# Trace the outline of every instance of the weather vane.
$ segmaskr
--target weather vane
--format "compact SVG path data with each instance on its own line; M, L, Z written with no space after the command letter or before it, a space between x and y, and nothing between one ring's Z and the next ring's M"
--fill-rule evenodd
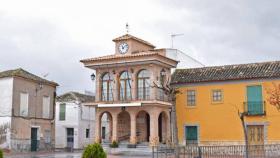
M129 25L130 24L126 23L126 29L127 35L129 32Z

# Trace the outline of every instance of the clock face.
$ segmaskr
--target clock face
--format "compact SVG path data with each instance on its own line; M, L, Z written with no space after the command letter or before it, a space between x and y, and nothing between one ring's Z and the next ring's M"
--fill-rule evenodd
M119 46L119 51L121 54L125 54L128 50L128 48L129 48L127 43L121 43Z

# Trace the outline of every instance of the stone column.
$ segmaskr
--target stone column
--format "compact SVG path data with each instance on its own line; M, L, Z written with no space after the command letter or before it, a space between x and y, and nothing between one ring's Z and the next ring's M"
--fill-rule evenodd
M170 116L169 111L166 111L167 116L166 120L167 118L166 123L166 127L167 125L166 130L167 130L166 133L166 143L167 145L171 145L171 130L169 129L171 129L170 125L172 125L170 123L171 119L170 121Z
M101 120L100 113L98 112L96 112L95 119L96 120L95 123L95 143L101 143L101 137L100 133L101 127ZM98 110L97 108L96 111Z
M159 114L154 112L150 114L150 136L149 140L150 146L157 146L159 142L158 127L158 118Z
M136 128L136 114L135 113L131 113L130 115L131 123L131 129L129 130L131 130L130 134L131 132L130 139L130 144L136 144L137 142L137 138L136 131L137 133Z
M136 100L137 98L137 73L135 69L134 68L134 73L131 73L132 81L131 89L132 93L132 100Z
M117 130L118 125L118 121L117 118L118 120L117 116L119 116L115 113L113 114L112 115L112 119L113 125L112 132L113 130L112 135L112 143L114 141L118 142L118 133L117 135L118 128Z

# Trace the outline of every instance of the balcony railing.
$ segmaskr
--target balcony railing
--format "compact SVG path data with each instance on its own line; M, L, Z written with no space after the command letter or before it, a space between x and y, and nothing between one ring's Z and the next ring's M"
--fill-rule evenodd
M266 113L265 102L263 101L251 101L247 102L244 102L244 111L247 115L251 116L260 115L266 115Z
M132 91L128 91L128 92L126 95L124 91L121 96L120 93L120 91L115 89L112 89L110 92L109 90L109 94L105 94L105 98L104 96L105 99L101 99L104 94L101 93L100 98L100 102L111 103L119 102L124 103L136 101L161 101L168 102L168 97L162 90L154 88L149 88L149 89L145 91L145 93L144 94L141 88L141 90L135 89L129 89ZM109 95L110 95L110 97L106 96Z

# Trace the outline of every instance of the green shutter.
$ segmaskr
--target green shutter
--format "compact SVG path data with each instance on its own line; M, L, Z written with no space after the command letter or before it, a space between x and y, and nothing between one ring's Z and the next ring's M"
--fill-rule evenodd
M60 104L60 109L59 116L59 120L65 120L66 106L65 104Z
M247 89L247 103L248 113L254 115L258 114L262 114L263 112L263 101L262 92L262 88L259 84L258 86L248 86Z
M185 133L187 142L189 140L193 141L197 141L198 139L198 135L197 126L186 126Z

